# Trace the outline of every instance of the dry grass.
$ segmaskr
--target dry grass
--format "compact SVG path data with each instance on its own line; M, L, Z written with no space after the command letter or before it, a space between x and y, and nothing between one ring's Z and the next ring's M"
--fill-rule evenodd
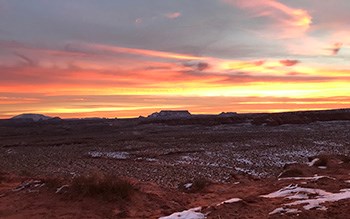
M82 175L74 178L68 179L51 177L39 179L45 184L48 189L56 191L63 186L66 186L64 193L73 198L84 198L82 197L98 198L107 201L121 200L128 199L130 196L136 189L133 184L116 176L112 175L90 174L92 175Z
M108 175L109 176L103 175L99 175L96 174L88 176L80 176L73 179L70 186L72 193L79 196L90 197L101 198L108 201L117 200L128 199L133 192L135 191L135 187L131 183L116 176Z

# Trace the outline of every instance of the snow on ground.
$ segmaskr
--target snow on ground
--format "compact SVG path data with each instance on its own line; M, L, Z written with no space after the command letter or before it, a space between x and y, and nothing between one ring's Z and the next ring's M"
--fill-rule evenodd
M276 208L276 209L269 213L269 215L278 214L278 213L281 214L296 213L302 212L297 209L293 209L282 207L279 208Z
M338 193L331 193L320 189L304 188L292 184L279 190L275 192L266 195L260 196L266 198L280 198L295 199L299 200L289 203L285 204L285 206L303 205L303 208L306 210L315 209L324 210L328 209L320 205L327 202L334 202L346 199L350 199L350 189L343 189ZM281 213L276 208L272 213Z
M199 208L194 208L180 212L177 212L170 215L168 216L158 218L160 219L205 219L205 215L200 212L201 211L201 207L197 207Z
M222 202L216 205L219 206L224 204L228 204L238 202L243 200L239 198L233 198Z
M68 188L70 186L68 185L64 185L60 187L58 188L57 188L55 193L60 193L64 188Z
M350 199L350 189L343 189L338 193L330 193L326 195L320 195L312 199L300 200L287 204L289 206L296 205L300 205L307 204L303 206L305 210L316 209L314 208L318 209L325 210L327 209L323 206L321 206L322 203L329 202L334 202L346 199Z
M318 158L313 159L311 162L306 163L309 165L307 166L314 166L316 162L317 162L321 159Z
M327 176L317 176L317 175L313 177L287 177L277 179L279 180L309 180L316 181L320 179L326 178L334 180L336 180L335 178Z
M323 145L328 146L339 147L343 146L342 144L334 143L336 142L326 141L315 141L313 142L317 145Z
M187 183L183 185L185 186L184 187L187 189L191 188L193 184L194 183Z
M251 169L247 169L239 167L235 167L235 169L236 171L248 174L252 176L256 176L257 177L265 175L262 173L260 173L252 169L251 171Z
M168 216L158 218L160 219L202 219L206 218L206 215L202 213L201 214L202 207L196 207L198 208L194 208L180 212L177 212L170 215ZM218 204L215 205L218 206L225 204L229 204L242 201L242 199L238 198L231 198L233 199L229 199Z
M252 164L254 163L249 160L245 158L239 158L235 160L239 161L238 162L250 165L254 165Z
M121 159L125 159L129 158L129 153L127 152L105 152L91 151L93 152L88 152L88 155L92 157L93 158L104 158Z
M329 195L332 193L329 193L323 190L318 189L304 188L297 186L299 185L294 185L292 184L277 191L266 195L262 195L261 197L268 198L283 198L290 197L295 194L306 193L304 194L321 195Z

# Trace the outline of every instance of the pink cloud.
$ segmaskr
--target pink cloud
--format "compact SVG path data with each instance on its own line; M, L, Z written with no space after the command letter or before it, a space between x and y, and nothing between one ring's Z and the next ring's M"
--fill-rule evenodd
M221 0L227 3L233 5L242 9L250 11L256 17L267 17L271 18L276 22L273 27L275 32L281 30L282 32L280 36L284 38L291 38L301 36L309 29L312 22L312 18L308 11L302 9L290 7L276 0L268 0L264 1L260 0Z
M169 19L175 19L183 15L179 12L171 12L173 13L169 13L165 14L165 17Z
M299 63L301 61L295 60L280 60L279 62L285 66L293 66Z

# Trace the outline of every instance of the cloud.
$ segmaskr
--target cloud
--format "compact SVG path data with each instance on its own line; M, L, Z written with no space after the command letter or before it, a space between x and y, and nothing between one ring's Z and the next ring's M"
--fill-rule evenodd
M301 36L310 28L312 21L312 17L309 12L303 9L296 8L290 7L276 0L221 0L224 2L233 5L242 9L250 11L254 17L265 17L272 18L275 22L274 33L281 30L283 35L280 37L287 38L291 38Z
M135 24L139 25L139 24L143 23L143 19L142 18L139 18L135 19Z
M18 56L20 55L23 60L23 56L24 55L17 52L16 51L25 51L35 53L42 53L48 55L54 56L69 57L84 57L88 56L88 54L81 51L74 50L71 46L70 44L66 44L64 48L62 49L56 49L50 48L43 46L35 46L31 44L27 43L24 43L12 40L0 40L0 48L5 50L5 49L13 51L15 51L14 53Z
M102 44L76 44L76 50L79 50L93 52L107 52L119 54L127 54L141 56L145 56L162 58L166 59L185 60L201 60L205 58L206 57L193 56L195 55L177 53L161 51L153 50L141 49L122 47L110 45Z
M180 17L181 16L183 15L179 12L170 12L172 13L168 13L164 15L166 18L171 19L175 19Z
M299 63L301 62L298 60L290 60L286 59L288 60L282 60L278 61L283 65L286 66L290 67L288 66L293 66L298 64Z
M199 71L203 71L209 68L210 68L210 67L209 63L205 62L199 62L195 63L191 62L187 62L183 63L183 66L188 67L190 67L194 69L192 70Z
M97 116L98 117L137 117L140 115L147 115L153 112L163 109L187 109L194 113L218 113L222 111L255 112L286 110L305 108L345 108L350 102L350 97L337 96L308 98L297 98L266 96L236 96L235 98L222 96L212 96L208 97L198 96L183 96L161 95L157 96L147 95L60 95L48 96L41 94L28 94L19 93L14 96L9 96L0 92L0 102L5 107L0 109L0 118L7 118L25 112L39 112L55 116L65 117L64 118ZM12 109L11 106L17 106ZM67 108L62 106L69 106Z
M329 50L331 50L333 55L337 55L342 47L344 45L341 43L336 43L334 44L332 49Z
M29 65L36 65L37 63L32 59L27 56L24 55L17 52L14 52L14 54L22 60Z

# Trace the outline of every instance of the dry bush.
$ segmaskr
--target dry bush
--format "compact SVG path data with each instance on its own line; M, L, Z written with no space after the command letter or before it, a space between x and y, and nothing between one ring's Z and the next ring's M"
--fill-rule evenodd
M315 162L314 166L319 166L317 167L321 166L325 166L326 167L328 163L329 159L326 157L319 157L319 160Z
M350 163L350 157L349 157L345 155L339 155L339 159L343 162L346 163Z
M184 183L180 183L178 187L181 190L188 193L193 193L202 192L210 183L210 181L204 178L197 178L192 181L188 181ZM191 184L191 186L187 187L186 186L187 184Z
M71 189L72 193L79 196L92 197L96 197L101 198L109 201L114 200L118 200L127 199L135 191L135 187L129 182L125 180L123 180L116 176L109 175L107 176L94 174L96 175L84 176L79 176L73 179L71 185Z
M4 172L0 171L0 183L2 183L6 181L7 179L6 174Z
M293 177L297 177L304 176L304 174L302 170L297 168L292 168L287 170L286 170L281 173L278 177L281 178Z
M317 156L309 158L310 162L315 159L317 158L318 160L312 165L317 167L322 166L327 166L327 165L329 161L329 156L325 155L321 155Z
M41 178L40 181L41 181L46 184L45 185L45 186L50 189L56 189L63 185L64 183L64 179L53 177L49 177L47 178Z

